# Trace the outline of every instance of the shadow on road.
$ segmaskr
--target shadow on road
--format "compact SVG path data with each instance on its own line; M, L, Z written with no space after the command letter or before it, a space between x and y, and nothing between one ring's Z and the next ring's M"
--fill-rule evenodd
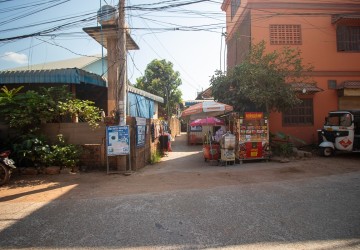
M360 247L360 202L358 198L360 194L359 175L360 165L357 156L348 162L342 157L329 159L316 157L283 164L275 162L253 162L225 167L212 166L203 160L201 145L187 146L184 133L173 142L173 151L158 164L148 166L131 176L115 175L107 175L103 172L81 173L74 175L47 176L45 180L41 180L41 176L27 177L29 185L23 179L16 188L16 181L8 188L0 188L0 226L0 241L2 249L13 248L65 248L70 249L107 248L143 248L192 249L238 247L253 249L270 249L275 246L279 249L299 247L299 249L318 246L322 249L355 249Z

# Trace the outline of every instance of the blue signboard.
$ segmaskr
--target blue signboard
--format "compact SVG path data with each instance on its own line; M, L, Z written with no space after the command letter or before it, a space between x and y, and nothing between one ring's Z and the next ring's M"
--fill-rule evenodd
M106 136L107 154L108 156L123 155L128 155L130 152L130 141L129 130L129 126L108 126L106 130Z

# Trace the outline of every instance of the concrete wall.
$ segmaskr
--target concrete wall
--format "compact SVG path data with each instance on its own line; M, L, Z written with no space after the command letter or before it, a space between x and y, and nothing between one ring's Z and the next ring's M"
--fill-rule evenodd
M249 11L244 17L244 20L236 27L236 31L232 35L227 37L227 70L234 68L238 64L242 62L248 54L251 46L250 13Z
M77 145L81 145L83 151L80 164L82 168L89 170L94 169L107 170L106 147L106 125L102 122L99 127L95 129L91 127L86 123L47 123L41 125L40 131L49 139L50 143L56 143L58 140L57 135L62 134L66 142ZM160 150L158 137L152 142L150 128L152 123L158 121L153 119L146 119L146 141L144 146L136 147L136 119L133 117L127 117L127 125L129 125L130 133L131 166L131 169L136 171L144 167L150 163L151 155ZM108 157L110 168L114 168L118 170L130 170L129 160L127 157L126 162L126 167L118 165L123 163L116 158L118 156ZM172 118L170 122L170 127L173 139L180 134L180 121L176 118ZM6 125L0 124L0 139L5 140L11 132Z
M83 148L83 154L81 158L81 166L87 169L95 169L106 170L106 127L104 123L98 128L94 129L90 127L85 123L48 123L42 125L41 128L42 133L46 135L52 142L56 142L57 136L58 134L62 134L67 142L72 144L81 145ZM146 141L145 146L141 147L136 147L136 120L132 117L127 117L127 125L129 125L130 131L131 166L131 170L137 170L142 168L150 162L151 153L157 150L158 141L151 142L150 126L151 120L147 118ZM129 162L127 157L126 164L127 164L126 168L116 165L120 164L116 156L109 157L109 164L110 168L125 170L130 170Z

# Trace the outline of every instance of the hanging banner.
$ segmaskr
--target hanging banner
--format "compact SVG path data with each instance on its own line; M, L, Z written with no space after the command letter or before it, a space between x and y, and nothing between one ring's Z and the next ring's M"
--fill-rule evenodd
M140 126L141 125L146 125L146 118L138 117L134 118L136 119L136 125Z
M130 152L130 141L129 130L129 126L108 126L106 129L106 136L107 154L108 156L123 155L128 155Z
M146 134L146 125L137 125L136 128L136 145L137 147L141 147L145 146Z

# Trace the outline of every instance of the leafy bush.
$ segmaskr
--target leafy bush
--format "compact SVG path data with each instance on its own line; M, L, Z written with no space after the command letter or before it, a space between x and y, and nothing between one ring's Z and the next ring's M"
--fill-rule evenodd
M74 167L78 164L81 153L81 148L75 145L65 143L65 141L63 137L64 136L60 134L58 137L59 143L51 146L50 154L48 155L48 159L50 164L56 166L66 167L70 167L70 168Z
M37 135L31 134L27 134L29 135L19 137L18 139L20 142L13 144L13 149L15 157L14 159L19 167L44 167L54 165L54 166L69 167L71 168L76 166L78 164L81 153L81 149L79 146L65 143L64 139L62 135L58 135L58 143L52 145L48 144L45 137Z
M161 160L161 155L158 151L154 151L156 152L151 153L150 164L154 164L160 162Z
M20 92L23 87L15 88L9 90L6 86L1 88L0 95L0 116L4 117L4 121L21 136L14 138L10 138L15 159L19 167L32 167L56 165L67 167L74 167L78 163L81 152L81 149L75 145L65 143L64 139L61 134L58 137L58 142L52 145L48 143L45 137L35 133L43 122L60 122L63 117L72 116L77 116L88 123L91 127L97 127L98 123L101 119L101 111L98 107L94 106L94 102L84 100L74 99L65 86L59 87L40 88L36 91L30 90L23 93Z
M93 127L97 127L98 123L101 119L101 111L98 107L94 106L94 102L83 100L73 99L68 91L63 87L59 87L41 88L36 91L30 90L20 94L22 87L10 90L3 86L0 93L0 115L2 115L9 126L19 130L23 133L28 133L29 131L39 127L42 122L48 122L61 121L61 117L68 115L81 117Z
M70 114L71 115L75 115L81 118L85 121L91 126L95 128L99 126L98 122L101 120L101 114L100 116L101 111L98 107L94 106L94 102L86 100L73 99L65 102L60 102L59 101L58 106L61 112L59 113L62 115Z
M294 147L292 143L284 142L279 142L272 144L272 153L275 155L286 157L292 156L294 152L293 151L293 147Z
M270 140L271 150L274 155L282 156L287 157L291 156L294 154L293 150L295 142L296 143L306 145L305 141L291 135L286 134L282 132L279 132L275 134L270 134Z
M12 146L14 155L14 159L19 167L36 167L42 165L46 159L50 152L50 146L46 142L45 137L32 134L26 134L28 135L21 136L16 139Z

